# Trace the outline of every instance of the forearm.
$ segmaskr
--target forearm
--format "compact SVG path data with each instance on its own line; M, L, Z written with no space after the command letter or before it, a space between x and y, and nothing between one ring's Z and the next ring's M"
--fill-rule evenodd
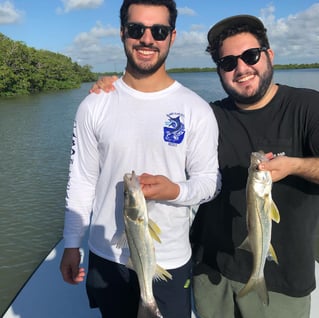
M217 168L216 171L202 176L191 177L189 180L183 182L179 182L180 190L179 196L174 200L173 200L176 204L189 206L194 205L198 205L205 202L209 201L216 197L220 191L221 185L221 181L219 171Z
M69 210L71 209L66 208L65 215L63 235L64 239L64 244L65 248L78 248L81 246L81 242L84 235L89 226L90 218L90 213L84 213L76 212L75 209Z
M187 206L196 205L211 200L219 193L221 185L219 170L216 167L215 172L207 172L206 174L198 176L194 176L187 180L175 183L166 177L161 175L151 175L144 172L139 178L145 199L152 200L169 201L174 204Z
M65 220L64 230L65 248L71 248L79 247L85 231L89 225L92 208L95 197L96 185L99 175L99 156L97 142L95 136L94 131L91 125L93 121L88 110L90 106L87 102L83 101L80 106L77 112L73 133L72 147L69 171L69 178L67 188Z
M295 175L303 178L311 182L313 182L319 184L319 158L290 158L292 171L291 172L292 175Z
M259 165L259 170L267 170L271 172L273 182L276 182L285 178L290 175L292 175L300 177L311 182L319 184L319 157L304 158L283 156L278 156L271 160L263 163Z

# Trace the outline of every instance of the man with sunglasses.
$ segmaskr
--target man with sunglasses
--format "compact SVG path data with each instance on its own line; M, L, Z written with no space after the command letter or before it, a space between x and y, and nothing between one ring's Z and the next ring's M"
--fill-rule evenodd
M115 90L108 94L91 94L82 101L77 112L74 127L69 179L67 192L64 234L65 248L60 267L64 280L73 285L84 280L84 268L79 268L80 256L79 249L84 232L89 226L89 266L86 284L91 307L99 307L103 317L112 318L137 318L140 294L136 273L125 266L129 259L128 247L118 248L121 236L124 232L123 203L123 175L133 171L137 174L145 197L148 201L148 215L161 228L160 243L154 241L157 264L168 271L173 276L167 282L159 279L153 281L153 292L161 314L166 318L191 318L190 280L191 270L191 250L189 235L191 206L213 199L218 191L219 177L217 152L218 138L218 127L213 111L203 99L171 78L166 72L165 61L176 35L175 22L177 16L176 3L171 0L125 0L120 9L121 27L121 37L127 59L125 75L114 83Z
M227 18L214 25L208 33L209 45L207 49L217 66L217 71L222 85L228 97L222 100L211 103L220 129L218 154L223 183L221 192L217 198L200 206L192 226L191 235L195 263L193 282L196 308L201 318L231 318L235 317L248 318L283 318L287 317L310 318L310 294L316 286L314 271L314 233L319 214L319 92L312 90L295 88L273 83L273 67L274 53L269 45L265 27L260 20L252 16L240 15ZM273 223L271 243L277 255L279 264L267 260L264 270L265 281L269 296L269 304L264 304L258 296L261 288L261 280L256 284L248 294L242 297L237 297L238 293L248 281L253 269L252 253L238 248L247 236L246 213L246 196L245 191L251 152L261 150L268 153L285 153L285 156L270 156L271 160L258 168L270 171L274 182L272 190L272 196L279 210L281 219L279 224Z
M273 65L274 53L270 47L265 28L261 21L253 16L241 15L227 18L214 25L208 33L208 50L217 66L217 71L223 87L228 95L225 99L211 103L220 129L218 151L219 163L222 175L222 189L217 198L200 206L195 218L191 232L195 264L193 282L196 309L201 318L254 318L258 317L277 318L309 318L310 304L310 294L316 286L314 272L314 233L319 214L319 92L312 90L294 88L273 83ZM245 191L251 152L260 150L275 154L284 152L287 156L277 156L259 168L270 170L274 181L272 195L280 211L281 219L279 224L274 223L271 241L278 258L279 266L274 262L266 261L264 274L267 288L269 292L269 304L264 306L255 290L240 298L236 296L247 282L252 271L252 253L238 248L247 236L246 213L246 196ZM111 79L100 81L92 89L98 93L97 86L109 91Z

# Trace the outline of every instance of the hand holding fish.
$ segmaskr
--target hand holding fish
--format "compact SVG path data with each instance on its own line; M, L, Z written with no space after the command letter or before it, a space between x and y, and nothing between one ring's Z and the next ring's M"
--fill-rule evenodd
M178 185L166 177L161 175L154 175L143 173L139 178L139 182L140 182L143 193L146 199L153 200L171 200L176 199L179 194L180 189Z
M295 158L288 157L283 154L274 155L273 153L269 153L266 155L269 160L270 161L263 161L260 165L259 163L258 169L261 171L269 171L271 175L272 181L275 182L280 180L286 177L291 174L293 167L293 159Z
M311 157L307 158L289 157L282 153L275 155L270 153L266 155L269 160L261 163L258 167L260 171L270 171L273 183L280 180L290 175L298 176L307 180L311 182L319 184L319 158Z

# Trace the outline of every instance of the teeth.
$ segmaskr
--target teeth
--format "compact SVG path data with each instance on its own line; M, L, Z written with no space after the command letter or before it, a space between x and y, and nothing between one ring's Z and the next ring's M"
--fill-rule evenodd
M140 50L139 49L139 53L143 54L144 55L151 55L155 53L152 51L150 51L146 50L148 51Z
M253 78L255 76L253 75L248 75L250 76L243 77L239 79L238 80L239 83L241 83L249 80Z

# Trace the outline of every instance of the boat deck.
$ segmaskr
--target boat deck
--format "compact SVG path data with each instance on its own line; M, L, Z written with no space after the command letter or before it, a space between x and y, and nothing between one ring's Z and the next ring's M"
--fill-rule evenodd
M58 318L67 318L71 317L84 318L101 318L99 311L95 309L90 309L86 295L85 287L84 283L77 285L69 285L62 280L59 269L59 265L63 251L63 241L60 241L56 247L51 252L27 282L15 299L2 318ZM313 299L319 300L319 287L312 293L312 306L310 318L319 318L319 302ZM316 276L318 282L319 274L319 263L316 261ZM83 264L85 268L87 265L87 255L84 253ZM197 317L193 313L193 318Z

